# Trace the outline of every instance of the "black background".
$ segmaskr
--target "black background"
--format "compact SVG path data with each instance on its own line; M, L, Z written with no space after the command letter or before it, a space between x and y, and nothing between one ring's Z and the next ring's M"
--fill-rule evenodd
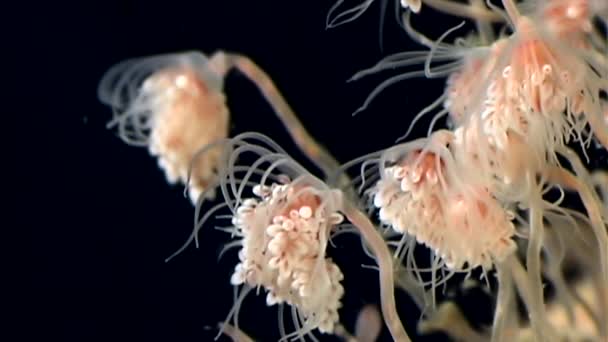
M14 227L26 229L29 243L17 267L26 272L26 295L19 305L19 340L31 340L35 337L51 341L212 341L217 323L224 320L233 302L229 278L237 257L231 252L218 262L218 252L229 237L208 227L201 234L201 248L192 247L168 264L163 260L183 244L193 227L193 209L180 188L167 185L163 175L145 149L126 146L105 126L111 112L96 100L96 83L112 64L128 58L196 49L208 54L220 49L242 53L252 58L270 74L312 134L342 161L388 146L406 130L413 115L441 94L443 81L414 80L395 85L382 93L366 112L351 116L378 83L397 72L389 72L352 83L345 82L354 73L373 64L385 55L415 47L395 23L391 1L385 20L382 52L379 38L380 2L374 4L358 21L326 31L325 18L333 0L296 2L283 0L245 1L115 1L33 4L23 12L29 20L6 32L18 42L15 54L23 68L7 68L19 73L18 101L21 109L14 116L25 121L15 129L28 129L20 135L18 170L22 186L16 201L26 209ZM261 131L279 142L299 160L303 160L255 87L235 71L226 80L225 89L233 116L231 132ZM346 297L341 315L350 329L362 304L378 302L377 272L359 267L372 262L362 254L357 238L344 236L331 253L346 275ZM242 328L261 341L278 340L276 309L264 306L264 296L250 296L245 302L240 315ZM433 38L457 22L424 8L425 18L414 22ZM408 330L415 337L415 324L420 314L405 295L398 293L399 309ZM469 313L478 322L491 321L491 304L473 298L468 301ZM412 137L424 135L428 121L423 121ZM435 340L442 336L434 335L425 340Z

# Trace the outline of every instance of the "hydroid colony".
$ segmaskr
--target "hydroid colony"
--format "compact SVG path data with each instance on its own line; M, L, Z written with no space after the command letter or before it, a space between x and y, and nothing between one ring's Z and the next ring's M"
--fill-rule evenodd
M424 110L412 117L412 126L423 115L434 115L428 137L394 145L341 165L308 133L267 74L246 56L220 51L208 57L198 51L130 60L110 69L98 87L101 101L111 106L115 114L111 124L126 143L148 147L171 183L184 183L197 210L197 223L185 249L212 220L229 219L227 248L238 248L238 259L230 283L239 289L236 303L219 330L240 341L250 338L237 328L242 299L253 290L264 293L267 306L278 305L293 318L293 329L287 332L281 315L278 325L284 340L318 339L327 334L363 341L376 340L379 313L369 308L363 310L354 335L345 330L340 318L341 300L350 293L341 282L347 275L327 254L331 237L346 230L358 233L377 264L382 318L394 341L410 341L396 309L395 286L406 290L423 311L420 331L443 330L456 340L507 341L608 340L608 164L591 170L584 160L592 143L608 150L608 2L600 0L533 0L520 3L504 0L500 4L438 0L403 0L394 4L401 8L403 30L423 48L391 55L353 78L403 67L405 71L382 82L364 103L364 108L386 86L417 77L444 78L446 90ZM237 69L258 87L298 146L318 170L306 170L268 136L253 132L230 137L229 115L222 83L229 69ZM474 330L453 303L438 301L436 291L456 274L476 271L497 277L498 289L492 328ZM454 39L459 26L433 39L412 27L411 16L424 16L425 6L474 22L476 34ZM331 28L362 16L375 1L367 0L352 8L342 0L330 9L327 25ZM425 245L432 253L431 267L420 267L413 252L417 245ZM564 267L573 265L581 271L583 281L574 287L564 273ZM567 207L564 200L567 193L580 199L583 210ZM545 303L544 282L553 284L557 296L549 303ZM435 122L447 116L449 129L433 130ZM518 297L523 303L527 315L520 317L517 310Z

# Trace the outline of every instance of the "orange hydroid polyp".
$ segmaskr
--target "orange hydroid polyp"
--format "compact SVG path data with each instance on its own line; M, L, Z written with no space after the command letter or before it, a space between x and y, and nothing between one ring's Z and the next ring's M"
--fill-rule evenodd
M381 179L374 188L374 206L379 209L380 220L398 232L411 235L420 243L429 247L441 259L446 267L451 270L469 270L479 266L489 270L495 261L500 261L515 249L515 244L511 239L515 232L512 222L512 215L501 206L499 202L484 189L469 185L458 178L453 161L446 162L445 157L430 151L413 150L395 165L385 168Z
M167 181L172 184L179 182L184 184L188 182L190 171L189 193L193 203L215 178L221 153L218 149L212 149L193 159L200 149L216 141L226 138L228 134L229 114L222 89L223 77L227 71L223 53L217 53L210 58L198 52L181 53L132 59L119 63L106 72L98 88L98 94L101 101L112 107L115 116L108 126L117 128L119 136L130 145L147 146L150 154L158 158L158 163L165 173ZM213 197L213 191L209 191L206 196Z
M180 182L185 184L188 179L188 172L192 166L192 174L188 186L191 199L194 204L198 197L215 177L221 153L220 149L212 149L192 159L200 149L209 144L227 137L229 116L223 94L208 87L202 79L190 68L163 71L147 80L143 87L157 88L152 91L167 92L166 104L160 106L155 118L154 128L151 132L149 150L151 154L158 157L159 166L164 170L168 181L172 183Z

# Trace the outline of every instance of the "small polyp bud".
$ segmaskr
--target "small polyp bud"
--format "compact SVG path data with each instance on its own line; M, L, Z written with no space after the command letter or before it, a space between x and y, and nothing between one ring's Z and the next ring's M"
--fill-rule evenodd
M293 230L295 227L295 222L290 219L285 219L282 223L282 225L283 229L288 230Z
M303 218L304 219L308 219L312 217L312 210L310 207L306 206L299 208L299 216Z
M268 187L266 186L260 185L256 185L252 188L252 192L257 196L261 198L266 196L269 192L270 191Z
M278 224L273 224L267 227L266 232L269 236L273 236L273 237L280 232L284 230L282 226Z
M336 225L342 223L344 220L344 216L341 214L337 213L333 213L330 215L330 219L329 223L332 225Z
M267 294L266 299L266 303L269 307L270 306L274 305L281 302L279 300L272 291L270 291Z
M245 279L243 272L243 268L241 263L238 263L235 268L235 270L230 279L230 283L235 286L244 283Z

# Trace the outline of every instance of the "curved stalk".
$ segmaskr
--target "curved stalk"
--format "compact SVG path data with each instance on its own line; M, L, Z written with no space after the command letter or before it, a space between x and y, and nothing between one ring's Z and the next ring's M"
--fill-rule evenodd
M356 227L372 250L379 268L380 291L382 312L386 324L394 341L401 342L407 342L411 341L401 322L397 312L394 291L394 276L393 257L380 233L378 232L367 216L362 213L351 203L344 199L344 214L352 224Z
M279 119L285 127L296 145L326 176L333 175L340 166L339 162L329 153L327 149L318 143L310 134L306 129L267 73L248 57L242 55L225 52L226 62L229 66L234 67L246 76L250 81L254 83L271 106ZM342 173L338 181L340 187L350 184L348 177Z

